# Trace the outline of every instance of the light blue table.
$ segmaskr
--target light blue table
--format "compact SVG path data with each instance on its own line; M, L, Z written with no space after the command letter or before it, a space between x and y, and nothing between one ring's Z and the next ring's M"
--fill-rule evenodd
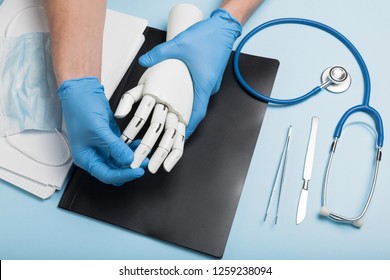
M347 67L352 75L353 83L349 91L341 95L335 95L325 92L302 104L287 108L269 108L261 131L225 252L224 259L390 259L390 220L387 216L387 207L390 196L390 161L385 148L376 191L371 205L365 218L365 225L360 230L331 222L318 216L321 203L322 183L334 128L342 113L362 101L362 87L361 74L351 55L335 40L322 32L299 26L284 26L265 31L254 38L244 50L248 53L277 58L281 63L273 93L273 97L293 97L308 91L319 83L320 74L326 67L338 64ZM131 232L56 208L63 191L56 193L50 200L43 201L1 181L0 186L0 259L207 259L207 256ZM313 19L330 25L346 35L359 49L371 71L372 83L372 105L381 112L386 129L390 124L390 96L387 89L390 60L389 50L390 2L383 0L367 1L339 0L267 0L244 27L244 34L262 22L279 17L303 17ZM367 195L372 168L375 140L368 127L358 125L346 127L337 152L330 180L329 201L333 209L341 211L347 215L357 214L364 202L363 198ZM315 115L321 117L313 174L311 182L307 217L301 225L295 226L296 208L302 182L302 172L311 119ZM278 225L273 224L274 207L266 224L262 221L277 165L289 124L293 125L293 134ZM162 29L166 28L166 16L171 6L182 1L135 1L109 0L109 8L148 19L151 26ZM207 15L218 6L219 1L188 1L197 4ZM358 115L351 121L371 121L364 116Z

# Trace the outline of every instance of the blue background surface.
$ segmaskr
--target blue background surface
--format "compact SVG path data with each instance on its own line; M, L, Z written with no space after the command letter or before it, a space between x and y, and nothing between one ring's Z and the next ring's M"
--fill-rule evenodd
M224 259L390 259L390 221L387 217L387 207L390 196L390 169L388 156L385 147L376 191L365 218L365 225L360 229L334 223L317 215L321 206L322 184L334 129L342 113L362 100L362 81L360 71L354 59L342 45L325 33L305 27L292 25L269 29L255 36L245 48L244 52L278 59L281 63L272 96L290 98L303 94L319 84L319 76L327 66L342 65L350 71L353 82L349 91L343 94L331 94L325 91L302 104L286 108L270 107L267 111L226 248ZM57 206L63 191L55 193L51 199L42 201L6 183L0 182L0 259L208 259L209 257L192 251L59 209ZM389 16L390 2L383 0L365 1L339 0L267 0L254 14L244 28L244 35L260 23L280 17L304 17L328 24L342 33L354 43L364 58L371 72L372 90L371 103L382 115L386 131L390 124L388 85L388 68L390 64ZM347 125L343 132L336 154L329 184L329 207L346 215L358 215L368 193L373 163L375 143L372 121L364 115L358 114L347 123L365 122L369 125ZM301 225L295 225L296 208L302 183L303 167L312 116L320 117L316 154L310 189L307 217ZM108 0L108 8L148 19L150 25L165 30L169 8L180 1L134 1ZM269 220L262 222L277 166L289 125L294 126L278 224L273 224L275 206L271 209ZM206 15L219 5L219 1L188 1L198 5Z

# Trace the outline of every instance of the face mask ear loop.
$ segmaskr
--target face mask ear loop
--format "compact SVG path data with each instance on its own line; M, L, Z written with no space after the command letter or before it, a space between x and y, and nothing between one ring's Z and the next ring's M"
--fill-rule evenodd
M71 157L70 148L69 144L65 136L60 132L56 128L55 130L60 139L62 140L66 147L67 153L65 160L64 160L59 163L52 163L41 160L34 156L29 153L23 149L11 139L7 131L7 123L5 115L5 111L3 105L4 99L3 101L3 96L0 92L0 108L3 121L3 125L5 133L5 139L8 144L15 149L21 153L25 156L38 163L46 166L53 167L58 167L62 166L66 164L70 161ZM39 5L33 5L35 6L30 6L23 9L19 11L14 15L8 24L6 28L4 33L4 37L7 38L9 28L13 21L23 12L28 9L35 8L44 8ZM2 58L4 54L5 42L3 40L3 45L0 49L1 51L0 58ZM1 63L0 66L1 68Z
M4 31L4 37L7 38L9 28L14 21L15 21L18 16L24 12L29 9L36 8L44 8L40 5L31 5L33 6L26 7L18 11L11 19L7 25Z
M56 129L56 133L66 146L66 158L62 161L58 163L52 163L38 159L38 158L32 155L20 147L15 141L10 138L7 132L6 131L5 140L6 140L8 144L21 153L25 156L38 163L46 166L53 167L58 167L62 166L66 164L70 161L71 158L70 149L68 142L63 134Z

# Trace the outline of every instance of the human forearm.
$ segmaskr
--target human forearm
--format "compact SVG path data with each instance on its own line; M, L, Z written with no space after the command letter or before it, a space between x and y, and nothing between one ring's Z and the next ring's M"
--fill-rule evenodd
M88 76L97 76L100 80L102 59L102 48L103 34L106 6L106 0L85 0L81 1L75 0L45 0L45 5L50 27L52 39L52 46L53 62L58 84L60 84L64 81L70 79Z
M243 25L247 21L250 16L255 10L264 0L223 0L221 5L221 9L222 8L226 10L236 19Z

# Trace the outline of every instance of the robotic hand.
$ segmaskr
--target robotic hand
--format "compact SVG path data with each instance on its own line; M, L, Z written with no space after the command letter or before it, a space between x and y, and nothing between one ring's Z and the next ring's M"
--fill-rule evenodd
M144 174L143 168L130 169L129 166L133 159L133 152L130 148L136 148L136 143L133 143L133 147L128 147L119 137L120 133L105 95L103 87L95 76L85 78L69 80L62 83L57 91L62 107L67 129L67 133L73 159L76 165L84 169L103 182L108 184L119 185L140 177ZM143 165L148 164L145 161Z
M130 112L133 104L142 98L141 102L129 124L123 132L121 137L126 143L130 143L134 139L145 123L154 107L154 111L150 125L140 144L134 153L134 160L130 167L135 168L139 166L147 156L151 150L164 129L165 122L165 132L159 144L159 146L149 161L148 168L151 173L155 173L164 161L164 169L169 172L181 157L183 152L185 136L185 130L191 113L193 96L193 87L191 77L186 66L179 60L170 59L162 62L146 70L139 82L138 86L130 90L123 95L114 116L121 119Z
M186 138L190 136L204 117L206 112L210 96L218 91L222 80L223 74L225 69L235 41L241 33L242 28L240 23L235 19L225 10L221 9L217 9L212 13L210 18L199 22L179 34L171 40L159 45L141 57L138 62L145 67L150 67L158 63L167 59L178 59L184 62L188 68L192 77L194 88L194 96L193 107L190 120L186 130Z
M122 97L115 114L115 118L123 118L129 113L134 103L141 101L136 111L134 116L122 134L121 138L127 143L133 141L136 136L144 125L152 110L154 110L150 125L140 144L134 153L134 160L131 165L132 168L138 168L152 149L165 127L165 132L156 150L149 161L148 168L151 173L155 173L160 167L163 164L165 170L169 172L175 165L181 157L183 153L185 137L185 131L190 118L193 102L193 86L192 79L187 67L182 61L175 59L167 59L147 69L139 81L138 86L126 92ZM194 6L187 4L181 4L174 7L170 12L167 37L167 41L172 38L181 31L187 28L196 22L202 19L202 14L200 10Z

